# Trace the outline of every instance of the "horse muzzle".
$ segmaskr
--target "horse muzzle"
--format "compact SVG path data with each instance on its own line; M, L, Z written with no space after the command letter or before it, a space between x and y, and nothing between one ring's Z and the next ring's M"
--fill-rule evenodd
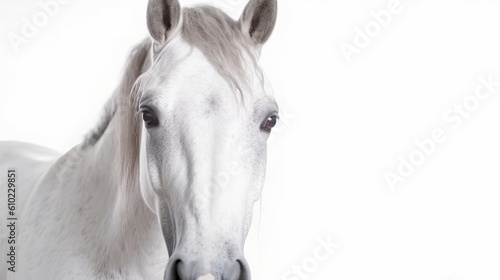
M244 257L234 260L229 260L215 263L202 260L191 260L178 256L174 256L169 262L165 274L164 280L251 280L249 267Z

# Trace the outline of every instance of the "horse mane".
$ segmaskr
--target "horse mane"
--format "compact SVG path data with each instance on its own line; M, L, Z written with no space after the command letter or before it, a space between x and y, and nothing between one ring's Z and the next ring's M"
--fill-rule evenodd
M122 79L117 89L107 101L103 109L102 116L95 128L88 132L84 137L83 146L87 147L95 145L103 135L112 119L116 114L118 108L117 104L122 104L121 100L127 97L132 90L136 81L143 71L145 61L151 45L150 38L144 40L133 48L130 53L128 59Z
M117 93L116 99L120 103L116 111L119 115L118 151L118 158L120 163L122 178L127 185L136 183L137 177L139 170L140 141L141 137L141 119L138 110L138 105L140 97L139 91L141 76L150 66L148 56L150 52L152 43L150 38L148 38L134 48L131 53L128 60L125 73Z
M198 48L218 71L242 93L242 88L246 86L247 78L244 59L249 58L252 62L257 75L262 76L263 74L258 66L257 58L250 41L240 30L240 23L234 20L218 8L207 6L197 6L183 9L181 33L184 39L194 47ZM139 170L139 164L141 129L141 119L138 113L138 105L140 98L140 91L141 83L149 77L143 75L151 65L149 57L152 46L152 40L148 38L133 48L129 56L122 79L116 91L106 104L104 110L104 116L98 124L85 138L83 147L94 146L102 136L114 117L118 115L118 153L117 157L122 175L123 183L127 185L136 184Z
M85 149L94 146L104 134L110 123L116 115L119 129L117 142L118 144L118 157L121 167L122 174L130 174L138 165L138 157L140 149L140 120L137 113L137 106L139 95L136 93L140 76L146 71L149 66L147 62L152 43L150 38L147 38L133 48L130 53L126 64L124 73L118 87L106 103L104 107L102 117L96 127L86 134L81 148ZM131 177L126 176L122 176L126 181L130 181Z

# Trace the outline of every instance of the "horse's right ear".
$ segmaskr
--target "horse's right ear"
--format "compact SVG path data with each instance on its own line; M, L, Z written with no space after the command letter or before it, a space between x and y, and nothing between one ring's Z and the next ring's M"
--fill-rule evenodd
M181 8L179 0L149 0L147 11L147 23L149 31L154 40L159 44L162 45L168 41L173 32L179 24L181 15Z

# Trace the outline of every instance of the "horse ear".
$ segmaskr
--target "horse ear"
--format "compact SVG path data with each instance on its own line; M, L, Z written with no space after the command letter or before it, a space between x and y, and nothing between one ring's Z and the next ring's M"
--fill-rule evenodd
M169 38L177 26L180 20L181 12L181 8L180 4L178 0L149 0L147 11L147 23L149 31L154 40L162 46Z
M257 44L264 44L269 38L274 28L276 22L277 14L277 0L250 0L250 1L245 8L241 17L240 21L243 31L250 36L253 41Z

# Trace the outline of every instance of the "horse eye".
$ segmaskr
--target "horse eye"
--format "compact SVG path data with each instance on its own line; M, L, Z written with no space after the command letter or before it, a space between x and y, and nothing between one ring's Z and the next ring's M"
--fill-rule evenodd
M148 127L152 127L158 125L159 123L158 119L154 113L148 108L142 108L141 111L143 120L147 128Z
M267 118L262 125L262 129L269 132L276 126L278 119L279 118L275 115L272 115Z

